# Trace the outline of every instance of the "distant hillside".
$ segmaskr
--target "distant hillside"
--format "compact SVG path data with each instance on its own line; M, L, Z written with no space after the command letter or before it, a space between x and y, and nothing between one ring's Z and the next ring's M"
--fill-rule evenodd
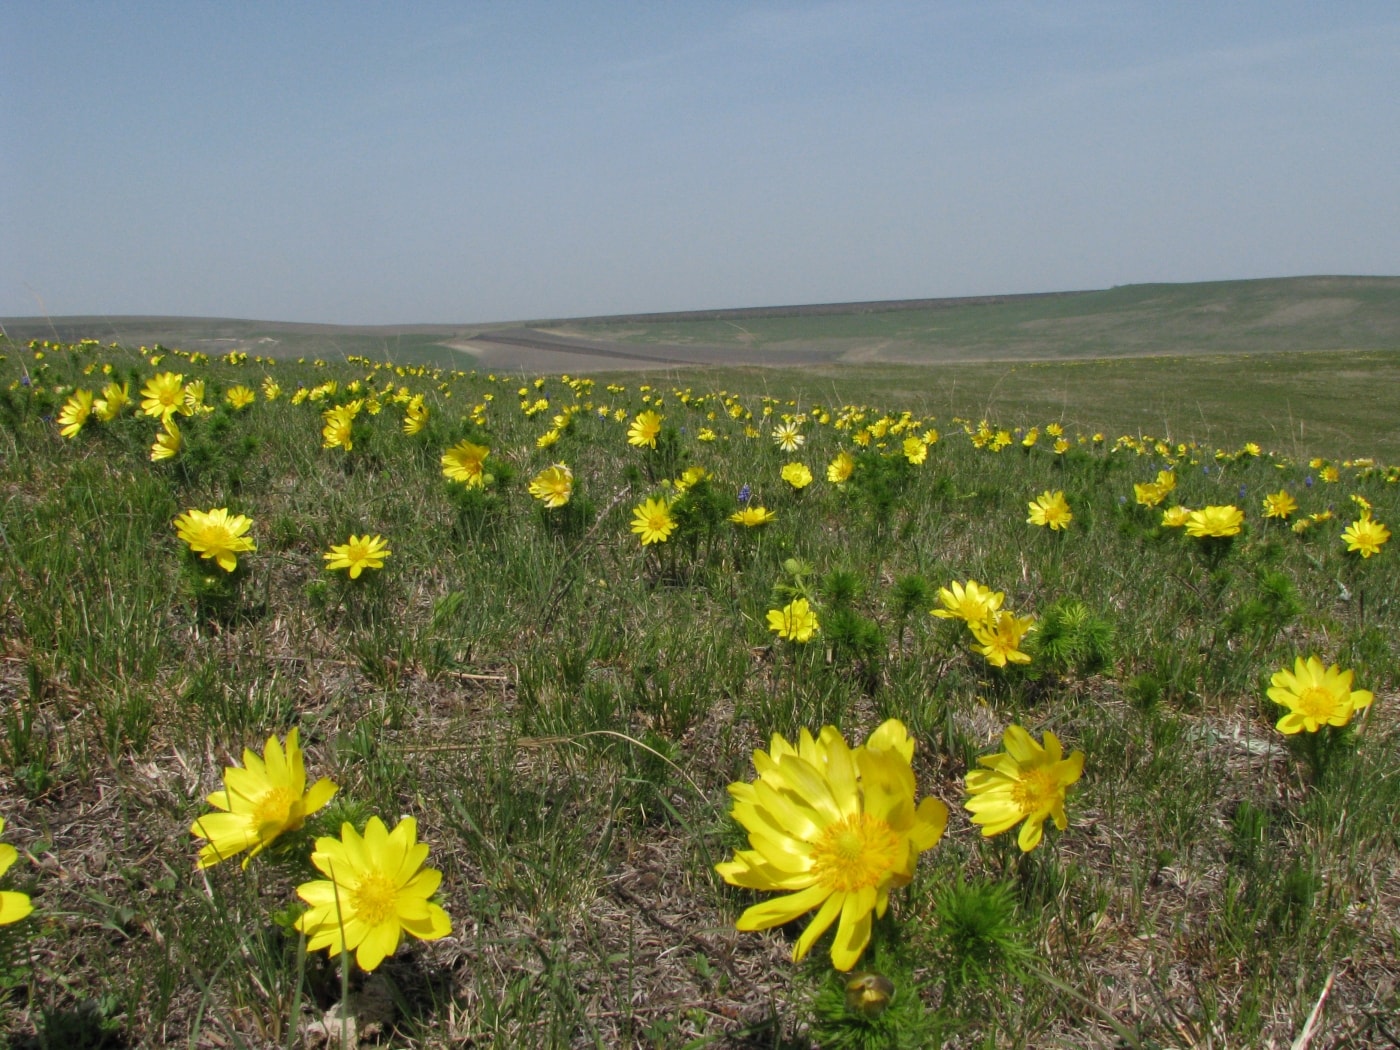
M361 326L179 317L77 317L0 319L10 339L53 338L69 341L88 337L128 344L162 344L215 354L236 350L276 357L341 359L355 354L405 363L547 372L737 364L794 365L895 362L919 364L1009 360L1058 360L1293 351L1400 349L1400 277L1323 276L1182 284L1126 285L1109 290L715 310L494 324Z

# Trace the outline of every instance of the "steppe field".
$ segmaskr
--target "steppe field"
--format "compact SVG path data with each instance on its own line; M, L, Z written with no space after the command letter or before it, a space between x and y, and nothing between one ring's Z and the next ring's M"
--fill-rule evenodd
M1400 278L1320 277L949 300L377 329L192 318L0 318L0 1044L29 1048L246 1047L1285 1048L1400 1047L1400 546Z

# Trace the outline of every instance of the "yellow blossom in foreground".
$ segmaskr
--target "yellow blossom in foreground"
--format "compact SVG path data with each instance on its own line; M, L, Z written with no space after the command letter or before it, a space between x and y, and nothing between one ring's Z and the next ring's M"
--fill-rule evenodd
M1298 505L1296 501L1287 490L1281 490L1276 493L1265 495L1263 499L1263 509L1265 517L1286 520L1297 511Z
M296 928L308 937L307 951L325 949L333 959L343 951L354 951L356 962L363 971L371 971L396 951L404 933L422 940L435 940L451 934L451 921L444 909L430 900L441 884L441 872L423 866L430 850L426 844L416 842L416 820L406 817L390 832L377 816L369 819L362 838L348 822L342 825L340 838L318 837L311 861L328 879L306 882L297 887L298 896L311 906L296 922Z
M810 470L805 464L798 462L785 464L781 471L781 477L795 490L801 490L812 482L813 476Z
M450 480L461 482L470 487L483 487L485 479L484 461L490 451L488 447L480 445L464 440L448 449L441 457L442 473Z
M192 509L174 519L178 537L204 559L213 559L224 571L233 572L237 565L237 554L257 550L254 541L246 535L252 524L251 519L241 515L230 515L225 507L204 511Z
M746 507L730 515L729 520L736 524L751 528L765 525L776 519L775 513L760 505Z
M848 451L841 451L827 467L826 476L829 483L840 485L845 484L853 474L855 466L855 459Z
M961 619L970 624L988 620L1001 608L1004 598L1003 592L996 592L970 579L965 584L955 581L948 587L940 588L938 596L943 608L931 610L931 615L945 619Z
M1267 694L1271 700L1289 709L1276 725L1281 732L1291 735L1301 731L1316 732L1323 725L1345 726L1355 712L1373 703L1373 694L1369 691L1351 689L1353 674L1352 670L1342 671L1335 665L1325 667L1317 656L1309 656L1306 661L1301 656L1296 658L1293 671L1281 670L1274 674Z
M663 498L651 498L634 508L634 516L631 526L631 531L638 535L643 546L666 541L677 526L677 522L671 513L669 503Z
M183 375L165 371L156 375L146 383L141 392L142 399L141 410L148 416L164 420L182 409L184 402Z
M1384 525L1373 520L1369 510L1363 510L1359 518L1351 523L1343 533L1341 538L1346 542L1348 552L1357 552L1363 559L1379 553L1381 547L1390 539L1390 532Z
M918 437L910 437L903 440L902 452L908 462L912 465L921 465L927 460L928 445Z
M1042 527L1049 527L1053 532L1066 529L1074 517L1062 491L1057 490L1053 492L1047 490L1034 500L1028 503L1029 515L1026 522Z
M34 910L30 897L26 894L12 891L0 891L0 925L8 925L22 920ZM14 846L7 843L0 843L0 876L4 875L18 858L18 853ZM4 820L0 818L0 834L4 829Z
M654 411L648 410L639 414L629 426L627 438L629 444L638 447L646 447L655 448L657 439L660 433L663 417Z
M996 613L995 617L982 621L969 621L969 626L978 644L972 647L992 666L1004 667L1009 663L1029 663L1031 657L1018 649L1025 635L1034 629L1033 616L1017 617L1012 611L1003 609Z
M736 851L733 860L716 865L717 872L732 885L784 894L747 908L735 925L741 931L757 931L783 925L814 909L818 911L794 944L793 961L801 960L826 930L839 921L830 955L837 970L851 971L869 943L872 919L886 914L890 892L911 882L918 854L936 845L946 827L947 807L930 796L915 805L916 785L910 764L915 744L902 723L892 719L879 726L861 747L851 750L837 728L826 725L815 740L804 728L796 746L774 733L769 752L754 751L756 781L730 783L733 819L748 831L750 849Z
M392 552L388 549L386 540L381 536L357 536L352 534L346 544L332 545L323 556L328 571L347 569L350 580L357 579L365 569L382 569L385 560Z
M1232 505L1208 506L1202 509L1190 512L1186 527L1187 533L1193 537L1204 538L1222 538L1238 535L1244 520L1242 511Z
M1065 830L1068 822L1064 807L1066 789L1081 778L1085 755L1077 750L1065 759L1060 741L1052 732L1045 731L1043 747L1022 726L1011 724L1003 734L1004 752L979 758L980 769L968 772L965 785L971 797L963 806L972 814L973 823L982 826L982 834L987 837L995 836L1024 821L1018 836L1018 845L1023 852L1030 852L1042 841L1044 820L1051 818L1059 830Z
M770 610L767 615L767 623L770 630L776 633L780 639L805 644L819 631L819 622L807 599L799 598L778 610Z
M544 469L531 480L527 489L533 497L542 501L547 508L554 509L566 505L571 498L574 481L573 473L569 467L561 462Z
M325 422L322 433L323 439L323 447L329 449L339 447L348 452L353 450L353 422L359 412L360 402L355 401L327 410L322 414Z
M207 801L217 812L206 814L192 824L190 834L209 841L199 851L197 866L206 869L243 851L252 850L242 863L245 869L249 861L284 832L300 830L306 818L326 805L337 791L337 785L323 777L307 791L303 755L298 742L298 731L295 727L287 733L285 750L275 735L268 738L261 758L249 749L243 751L243 767L225 767L223 779L224 789L208 796Z

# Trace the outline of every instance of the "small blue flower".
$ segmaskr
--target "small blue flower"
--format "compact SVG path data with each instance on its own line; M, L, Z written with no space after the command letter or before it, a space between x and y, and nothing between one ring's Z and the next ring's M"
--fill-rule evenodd
M1304 482L1305 486L1309 488L1313 487L1314 481L1313 477L1309 475L1305 477Z
M742 504L747 504L751 498L751 489L748 484L744 484L740 489L738 495L738 501Z
M1209 475L1210 473L1210 465L1203 465L1202 469L1204 474Z
M1245 485L1243 483L1239 489L1238 493L1238 497L1241 501L1245 499L1247 490Z

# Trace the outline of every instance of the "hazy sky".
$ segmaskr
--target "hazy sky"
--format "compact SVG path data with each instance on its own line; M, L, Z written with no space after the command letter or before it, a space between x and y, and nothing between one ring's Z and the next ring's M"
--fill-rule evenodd
M1385 2L1052 2L608 3L573 0L548 3L115 3L0 0L0 315L157 313L356 323L469 322L723 307L1109 287L1114 284L1328 273L1400 275L1400 3Z

